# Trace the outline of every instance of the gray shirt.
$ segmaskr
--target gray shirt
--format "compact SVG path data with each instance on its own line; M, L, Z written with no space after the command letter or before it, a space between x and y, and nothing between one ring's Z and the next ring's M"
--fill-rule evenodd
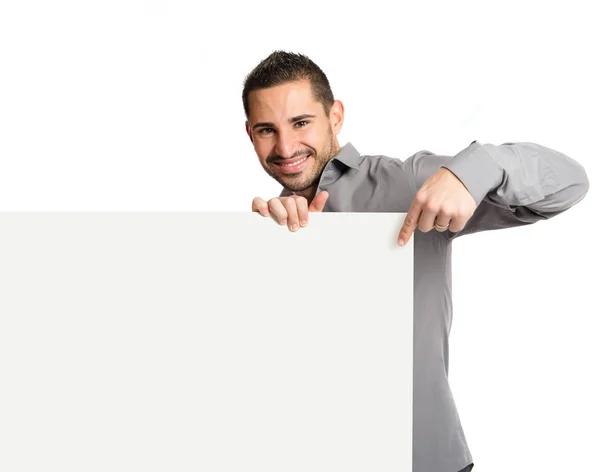
M477 209L463 230L457 233L432 231L425 233L416 230L414 234L414 334L413 417L413 472L456 472L470 464L472 459L448 382L448 339L452 322L451 245L453 239L465 234L528 224L557 215L580 201L587 192L589 185L585 171L577 162L558 152L533 143L508 143L498 146L474 142L453 157L437 155L421 150L404 161L384 156L363 156L348 142L327 165L320 178L317 193L325 190L330 193L324 212L407 212L417 191L428 177L441 167L449 169L460 179L476 200ZM285 188L280 196L292 195Z

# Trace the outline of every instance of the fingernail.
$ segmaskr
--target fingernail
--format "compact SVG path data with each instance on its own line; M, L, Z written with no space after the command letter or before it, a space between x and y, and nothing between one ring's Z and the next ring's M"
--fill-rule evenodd
M297 224L293 224L290 229L292 230L290 231L294 231L294 232L298 230L299 228Z
M307 220L302 220L300 224L301 224L302 227L305 227L307 224L308 223Z
M403 240L401 238L398 242L398 243L400 246L404 246L405 244Z

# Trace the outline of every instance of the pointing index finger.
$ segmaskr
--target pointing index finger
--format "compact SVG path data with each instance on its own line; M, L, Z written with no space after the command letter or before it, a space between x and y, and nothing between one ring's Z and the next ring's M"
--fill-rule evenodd
M417 227L418 223L422 210L421 206L414 200L406 216L402 227L399 236L398 242L401 247L407 244L410 238Z

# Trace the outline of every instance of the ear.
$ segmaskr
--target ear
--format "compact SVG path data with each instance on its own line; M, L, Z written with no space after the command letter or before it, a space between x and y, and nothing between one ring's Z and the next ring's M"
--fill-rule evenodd
M253 139L252 132L249 125L248 121L246 121L245 124L245 128L248 135L252 143L253 143Z
M342 102L336 99L330 109L329 117L332 130L335 135L339 134L342 128L344 120L344 107Z

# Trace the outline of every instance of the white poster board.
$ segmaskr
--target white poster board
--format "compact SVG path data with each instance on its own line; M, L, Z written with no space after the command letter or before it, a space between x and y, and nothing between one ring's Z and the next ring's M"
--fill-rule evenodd
M0 471L145 471L259 472L411 471L412 423L413 244L400 248L396 241L405 214L341 213L311 214L309 226L295 233L267 218L249 213L0 213Z

